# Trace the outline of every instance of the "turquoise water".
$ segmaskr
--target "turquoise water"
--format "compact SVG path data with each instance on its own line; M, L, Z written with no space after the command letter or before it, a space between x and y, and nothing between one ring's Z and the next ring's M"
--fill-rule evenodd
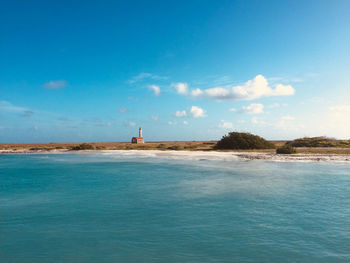
M39 155L0 155L0 263L15 262L153 262L350 262L350 165L318 163L284 163L261 161L186 160L149 157L130 157L110 155Z

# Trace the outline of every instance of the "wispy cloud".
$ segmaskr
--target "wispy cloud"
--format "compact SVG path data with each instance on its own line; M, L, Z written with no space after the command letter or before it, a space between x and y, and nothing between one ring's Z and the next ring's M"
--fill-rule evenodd
M338 105L334 106L331 106L329 109L334 112L350 112L350 105Z
M58 80L54 81L50 81L44 84L44 88L49 89L61 89L66 87L67 86L67 82L64 80Z
M226 129L233 129L233 125L232 122L227 121L223 120L221 120L218 126L219 128Z
M271 109L275 108L279 108L280 106L280 104L278 103L273 103L273 104L266 106Z
M203 109L197 106L192 106L188 111L184 110L177 110L174 114L175 117L179 118L186 117L197 118L201 118L206 117L206 111Z
M255 124L256 125L262 125L267 124L260 118L254 117L251 119L251 123Z
M161 92L160 87L156 85L149 85L148 88L153 91L155 96L160 96Z
M192 106L190 110L190 111L189 115L194 118L201 118L206 117L206 113L205 110L197 106Z
M276 84L274 88L270 87L266 78L262 75L258 75L253 79L248 81L242 85L234 86L216 87L202 90L198 88L190 91L189 93L192 97L213 99L218 101L225 100L252 100L257 99L262 97L277 96L289 96L294 94L295 92L294 88L290 85Z
M277 128L283 130L293 130L298 131L304 128L304 126L300 124L296 123L295 122L296 118L292 116L288 115L284 116L282 116L277 124L275 124L275 128Z
M186 83L173 83L172 86L176 90L178 94L187 94L188 92L188 84Z
M251 104L247 106L243 106L242 108L242 112L244 112L250 114L260 114L264 112L264 105L262 104L255 103Z
M34 113L34 112L30 110L26 110L20 115L23 117L31 117Z
M123 123L127 126L131 127L135 127L136 126L136 122L132 121L126 121Z
M119 111L121 113L126 113L127 112L127 108L120 108Z
M168 125L177 125L177 122L175 121L168 121Z
M168 78L164 76L161 76L145 72L143 72L133 77L129 80L128 81L129 84L132 84L142 81L149 79L147 80L164 80Z
M100 127L108 127L112 126L112 122L108 121L101 120L100 118L96 118L92 119L84 120L86 122L95 126Z
M174 116L179 118L184 117L188 116L187 115L187 112L184 110L177 110L174 115Z
M291 121L295 120L295 117L287 115L288 116L282 116L281 119L283 121Z
M23 112L29 109L22 107L13 105L13 104L7 101L0 101L0 111L13 112Z
M13 113L17 114L23 117L31 117L34 113L34 111L24 107L14 105L11 103L7 101L0 101L0 112L4 112Z

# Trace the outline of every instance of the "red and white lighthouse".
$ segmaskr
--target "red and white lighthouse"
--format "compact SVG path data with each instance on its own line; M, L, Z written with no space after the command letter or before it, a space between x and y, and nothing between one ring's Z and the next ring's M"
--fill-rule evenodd
M140 126L139 131L139 136L137 137L132 137L132 138L131 142L133 143L140 144L144 143L144 140L142 136L142 129Z

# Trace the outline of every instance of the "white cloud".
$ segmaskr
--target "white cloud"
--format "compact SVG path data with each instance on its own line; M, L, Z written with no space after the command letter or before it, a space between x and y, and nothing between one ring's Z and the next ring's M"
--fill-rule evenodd
M206 117L205 110L197 106L192 106L188 111L184 110L179 110L174 113L174 116L178 118L185 117L199 118Z
M181 111L179 110L175 112L174 116L179 118L182 117L186 117L187 116L187 112L184 110Z
M149 85L148 88L153 91L155 96L159 96L161 93L160 87L156 85Z
M168 124L171 125L177 125L177 122L175 121L168 121Z
M331 106L329 109L334 112L349 112L350 110L350 105L338 105L336 106Z
M279 108L280 106L280 104L278 103L274 103L268 106L267 107L271 109L274 108Z
M173 86L171 87L174 87L176 89L177 93L182 94L187 94L188 92L188 84L186 83L175 83L171 85Z
M289 85L277 84L274 89L269 86L266 78L262 75L258 75L253 79L248 81L241 86L236 86L216 87L203 90L198 88L190 92L191 96L196 97L213 99L218 100L252 100L257 99L262 97L273 96L287 96L292 95L296 92L293 87Z
M168 78L166 77L157 75L145 72L143 72L131 78L128 82L130 84L134 84L134 83L142 81L147 79L156 80L164 80Z
M281 117L281 120L284 121L291 121L295 120L295 117L291 116L285 116Z
M158 121L159 118L158 115L154 115L150 117L153 119L151 120Z
M205 110L197 106L192 106L190 110L190 111L189 115L194 118L197 118L206 117Z
M259 123L258 118L254 117L251 119L251 122L254 124L258 124Z
M11 103L7 101L0 101L0 112L5 112L18 114L23 117L31 117L34 113L35 112L27 108L14 105Z
M7 101L0 101L0 113L1 111L12 112L23 112L29 109L22 107L13 105L13 104Z
M329 107L329 111L326 115L318 116L316 124L314 121L312 127L316 127L319 134L321 130L323 135L324 134L329 136L333 136L339 138L350 139L350 104L346 104L342 105L337 105Z
M185 125L188 125L188 122L187 121L183 121L184 126Z
M229 111L232 112L236 112L238 110L234 108L230 108Z
M257 124L261 125L265 125L266 123L262 120L256 117L254 117L251 119L251 123L258 125Z
M259 114L263 113L264 105L262 104L253 103L248 106L244 106L242 107L242 111L249 114Z
M233 124L231 122L223 120L221 120L220 124L218 126L219 128L226 129L233 129Z
M125 108L120 108L119 111L121 113L126 113L127 111L127 109Z
M196 97L198 97L203 96L204 92L200 89L198 88L196 89L191 91L191 96Z
M296 118L292 116L286 115L288 116L282 116L280 120L275 126L277 128L282 130L286 130L290 131L299 132L303 129L305 129L305 126L301 124L295 122Z
M136 126L136 123L132 121L125 121L125 123L127 126L134 127Z
M295 91L293 87L290 85L277 84L277 85L274 90L271 90L271 95L274 96L287 96L294 95Z
M58 80L56 81L50 81L44 84L44 88L49 89L60 89L66 87L67 83L65 80Z

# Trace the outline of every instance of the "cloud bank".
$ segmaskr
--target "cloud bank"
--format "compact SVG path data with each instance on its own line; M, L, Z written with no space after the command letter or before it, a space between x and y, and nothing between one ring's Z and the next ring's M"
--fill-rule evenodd
M197 98L204 98L218 100L252 100L257 99L262 97L277 96L289 96L295 94L294 88L290 85L276 84L274 88L270 87L266 78L262 75L258 75L253 79L248 81L242 85L236 86L216 87L202 90L198 88L193 90L189 92L183 87L177 86L177 90L179 94L190 94L190 96Z

